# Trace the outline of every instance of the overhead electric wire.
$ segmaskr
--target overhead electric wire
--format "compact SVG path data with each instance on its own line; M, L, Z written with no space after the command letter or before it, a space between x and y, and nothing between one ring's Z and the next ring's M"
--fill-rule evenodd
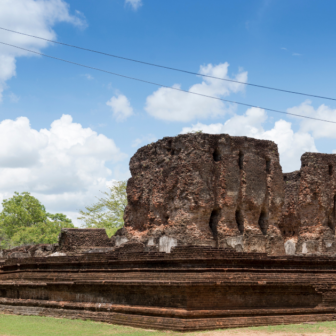
M71 64L98 71L110 74L124 78L133 80L161 87L167 88L173 90L195 95L208 98L240 105L248 107L263 109L267 111L288 115L310 119L320 121L336 124L336 121L334 121L317 118L296 114L277 110L258 106L240 102L225 99L199 93L185 90L174 87L172 87L141 79L112 72L102 69L86 65L56 57L45 54L24 48L3 42L0 41L0 45L1 44L13 47L22 50L30 52L35 54L64 62Z
M185 73L224 81L247 85L255 87L287 93L306 96L311 97L324 99L336 101L336 98L332 98L318 95L310 94L294 91L277 88L256 84L243 82L231 79L224 78L202 74L186 70L170 67L153 63L138 60L104 52L69 44L66 43L40 37L12 30L6 28L0 27L0 29L6 31L46 41L78 49L100 54L116 58L152 66L166 69Z

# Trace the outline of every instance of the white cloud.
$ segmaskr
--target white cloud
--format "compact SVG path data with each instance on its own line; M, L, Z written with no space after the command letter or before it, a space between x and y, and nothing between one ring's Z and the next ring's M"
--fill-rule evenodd
M56 35L52 28L56 23L65 22L72 24L78 27L84 27L86 23L82 13L74 15L69 14L69 5L63 0L0 0L0 18L1 26L12 30L42 37L48 39L56 39ZM0 102L2 98L2 93L6 86L6 81L16 75L16 58L23 56L33 56L30 53L4 45L0 45ZM48 42L9 32L0 30L0 41L21 47L38 51L47 46Z
M201 123L197 123L191 127L187 127L183 128L182 133L186 133L201 130L206 133L214 134L219 133L226 133L235 136L245 136L274 141L278 145L280 156L280 161L284 172L293 171L300 168L300 157L305 152L316 152L317 150L315 146L314 138L308 133L302 131L294 132L291 127L291 123L280 119L281 120L276 121L273 128L265 131L262 125L267 120L267 115L264 110L257 108L249 108L244 115L235 115L223 124L218 123L216 124L205 125Z
M300 124L301 126L301 131L306 132L311 132L315 138L336 138L336 110L329 107L323 104L316 109L312 106L310 101L308 100L299 105L295 107L289 108L287 111L290 113L298 114L320 119L329 120L335 122L335 123L330 123L308 119L302 119Z
M135 10L136 10L142 6L142 0L125 0L125 3L131 5L131 7Z
M138 147L143 144L146 144L151 143L157 141L157 137L155 135L149 134L140 138L135 139L132 144L132 147Z
M127 97L121 94L116 94L118 95L113 97L105 104L112 108L114 118L118 121L123 121L125 120L133 114L133 109Z
M147 98L145 109L149 114L158 119L173 121L187 122L197 118L201 119L209 117L215 117L222 116L227 112L233 110L233 107L221 101L181 92L167 88L160 88ZM245 85L206 77L203 77L202 83L191 86L189 91L217 97L223 97L227 96L231 93L236 93L244 90ZM228 62L214 66L210 64L200 67L200 74L218 77L222 78L231 79L228 75ZM245 83L247 80L247 72L240 72L232 79ZM172 87L180 88L180 85L176 84Z
M0 123L0 184L0 200L12 196L15 191L29 191L43 203L49 212L64 212L74 217L77 211L85 206L93 203L101 190L105 189L108 181L112 179L112 172L105 164L109 162L115 163L125 159L126 155L122 153L112 140L101 134L98 134L89 128L83 128L81 124L73 123L71 115L64 115L59 119L54 121L48 129L35 130L30 127L29 120L25 117L21 117L15 120L5 120Z

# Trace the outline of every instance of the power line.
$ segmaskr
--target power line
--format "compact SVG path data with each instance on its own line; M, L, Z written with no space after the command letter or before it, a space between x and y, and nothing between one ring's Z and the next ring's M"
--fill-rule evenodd
M195 95L208 98L235 104L241 105L252 108L258 108L277 113L299 117L320 121L336 124L336 121L334 121L317 118L296 114L277 110L258 106L225 99L203 94L185 90L174 87L172 87L141 79L120 74L112 72L102 69L90 66L85 65L71 61L52 56L20 47L11 44L5 43L0 41L0 45L1 44L9 46L22 50L53 59L90 69L110 74L124 78L133 80L144 83L166 88L173 90Z
M255 87L277 91L299 95L330 100L336 101L336 98L332 98L328 97L311 94L282 89L251 83L247 83L235 80L213 76L207 75L202 74L186 70L170 67L152 63L124 57L112 54L99 51L65 43L52 40L12 30L0 27L0 29L6 31L18 34L35 38L54 43L61 45L70 47L91 52L103 55L134 62L156 67L162 68L166 69L204 77L225 81L241 84L247 85Z

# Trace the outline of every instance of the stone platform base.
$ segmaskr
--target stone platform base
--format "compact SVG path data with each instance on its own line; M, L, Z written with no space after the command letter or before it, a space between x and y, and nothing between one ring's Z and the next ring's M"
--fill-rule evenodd
M183 331L209 330L214 329L272 325L293 324L308 322L313 322L332 321L336 320L336 310L328 308L300 309L288 309L268 310L268 309L229 311L194 311L166 309L158 309L142 307L135 307L119 306L92 304L79 303L77 306L71 303L59 302L50 302L46 303L41 301L19 302L23 300L10 300L11 305L7 304L1 299L0 312L6 314L44 316L61 318L90 320L134 327L166 330ZM86 309L82 308L86 305Z
M224 249L195 248L175 248L172 253L106 253L63 257L8 259L0 268L0 312L6 314L34 315L80 319L85 319L135 327L181 331L209 330L213 329L298 323L336 320L336 258L322 256L300 257L270 257L264 254L253 254L233 252Z

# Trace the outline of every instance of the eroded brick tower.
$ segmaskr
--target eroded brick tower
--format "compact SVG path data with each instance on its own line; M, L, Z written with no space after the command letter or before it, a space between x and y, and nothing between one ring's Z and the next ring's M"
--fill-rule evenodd
M169 250L171 246L190 245L199 245L216 247L234 247L237 251L254 252L266 252L270 254L284 254L284 242L279 227L284 199L284 183L276 144L270 141L241 137L234 137L224 134L219 135L201 134L187 134L164 139L139 149L130 162L132 177L129 181L127 189L129 203L125 212L125 229L120 233L125 238L141 242L147 246L156 246L163 251Z

